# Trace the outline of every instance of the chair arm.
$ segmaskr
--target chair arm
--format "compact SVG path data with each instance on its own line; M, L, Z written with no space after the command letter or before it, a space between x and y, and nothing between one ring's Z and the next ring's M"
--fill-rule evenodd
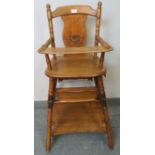
M101 47L96 46L92 47L74 47L58 48L47 48L48 47L46 46L43 47L47 47L46 48L42 48L40 51L39 49L39 53L44 54L54 54L60 56L58 55L69 54L79 54L94 53L100 53L109 52L113 49L109 48L106 48L101 46Z
M39 53L45 54L44 51L45 50L47 49L50 44L51 44L52 40L50 37L38 50Z
M51 64L49 55L45 53L43 53L45 49L46 50L51 43L52 39L50 37L38 50L38 52L44 54L45 56L46 62L49 69L52 70L52 65Z
M101 45L103 47L107 49L112 49L112 48L108 43L104 41L104 39L99 36L98 35L97 40Z
M111 52L113 50L111 46L106 42L103 40L104 39L99 36L97 36L97 40L99 44L100 43L102 47L104 47L106 49L111 49ZM101 53L100 60L100 65L102 66L104 61L105 53Z

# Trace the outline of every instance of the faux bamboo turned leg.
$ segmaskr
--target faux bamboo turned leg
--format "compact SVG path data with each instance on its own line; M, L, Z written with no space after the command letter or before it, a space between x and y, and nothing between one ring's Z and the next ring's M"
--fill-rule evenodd
M102 77L98 77L97 82L98 80L98 86L100 94L100 99L102 103L103 107L104 117L105 115L106 130L108 141L109 148L112 149L113 147L113 142L112 137L111 128L109 120L108 107L107 109L106 97L104 87L103 81Z
M51 144L52 128L52 119L53 109L54 95L54 91L56 83L56 80L52 79L50 79L49 81L49 85L48 100L48 111L47 122L47 126L46 141L46 150L48 153L51 149Z

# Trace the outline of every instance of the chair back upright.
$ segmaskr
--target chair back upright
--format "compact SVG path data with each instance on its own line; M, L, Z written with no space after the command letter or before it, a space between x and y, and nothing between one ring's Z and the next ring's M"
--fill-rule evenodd
M98 1L98 5L97 10L96 10L89 6L85 5L74 5L59 7L57 8L52 12L49 4L47 4L47 13L49 29L51 41L51 46L54 47L55 47L55 43L53 27L53 19L57 17L61 17L63 21L64 24L62 37L63 39L64 45L67 47L80 47L85 46L87 37L86 30L86 20L87 16L91 16L96 17L96 24L95 41L94 45L96 46L98 45L97 36L99 36L100 30L101 13L101 9L102 3Z

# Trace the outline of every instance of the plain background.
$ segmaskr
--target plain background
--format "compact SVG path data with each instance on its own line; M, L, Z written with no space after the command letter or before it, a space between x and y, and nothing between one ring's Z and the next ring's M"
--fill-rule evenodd
M101 30L100 35L115 49L111 52L106 54L105 61L105 65L107 69L107 76L108 77L104 78L107 97L110 98L120 97L120 8L120 4L119 0L102 0L103 5L102 6L102 13ZM59 6L76 4L85 5L89 5L96 9L98 1L96 0L51 0L35 0L34 3L34 80L34 100L47 100L48 82L48 78L44 75L44 71L46 67L45 59L43 55L38 54L37 50L49 37L49 32L46 11L46 4L50 2L52 10ZM56 47L63 47L64 45L62 39L62 35L63 23L60 18L56 18L58 19L54 19L54 30L56 42ZM91 17L88 17L87 22L87 39L88 37L87 45L92 46L94 42L95 30L95 18ZM61 87L88 86L94 84L87 81L66 81L57 86Z
M154 44L155 40L154 38L155 34L155 22L154 18L155 12L154 5L155 7L155 1L149 0L121 0L121 20L120 24L121 56L120 66L121 70L121 85L120 83L121 109L121 155L154 155L155 153L154 145L155 135L155 111L154 113L155 105L154 91L155 85L155 60L155 48ZM15 154L18 155L34 155L34 14L34 4L32 0L23 1L19 0L15 0L13 1L1 1L0 10L0 17L1 21L0 28L0 39L1 45L0 52L0 69L1 73L0 78L0 130L0 154L5 155Z

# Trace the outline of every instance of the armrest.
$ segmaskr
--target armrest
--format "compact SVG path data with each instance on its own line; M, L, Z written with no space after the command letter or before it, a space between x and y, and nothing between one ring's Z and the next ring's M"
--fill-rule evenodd
M51 43L52 39L50 37L38 50L38 52L43 54L44 54L43 51L44 53L44 49L45 51Z
M96 37L98 38L96 38L99 44L100 42L101 46L108 50L109 49L113 50L111 46L103 40L104 39L99 36ZM102 67L104 60L104 58L105 54L103 53L101 53L100 60L100 64Z
M43 49L42 47L40 51L39 49L39 53L44 54L53 54L57 55L70 54L79 54L94 53L99 53L108 52L112 51L112 48L106 48L101 46L101 47L96 46L92 47L75 47L67 48L69 47L63 48L47 48L47 46L43 46Z
M97 38L97 40L101 45L103 47L107 49L112 49L112 48L108 43L103 40L103 37L102 39L99 35Z
M50 37L38 50L38 52L43 54L43 51L46 50L51 43L52 39ZM50 70L52 70L52 65L51 64L49 55L45 54L45 57L47 65Z

